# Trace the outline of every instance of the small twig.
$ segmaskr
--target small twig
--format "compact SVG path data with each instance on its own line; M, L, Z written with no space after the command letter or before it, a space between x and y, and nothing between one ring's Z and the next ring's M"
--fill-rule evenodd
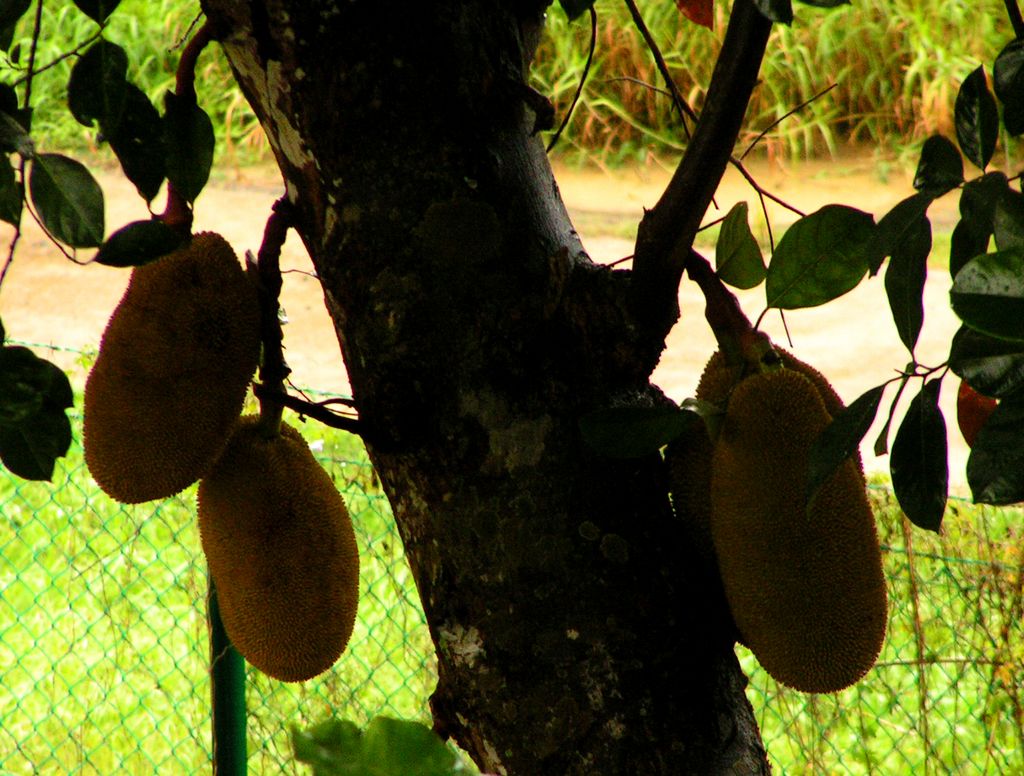
M589 50L582 74L574 97L561 123L546 148L546 153L550 154L557 143L570 120L582 93L586 79L589 73L596 48L597 34L597 15L594 8L590 5L591 36Z
M698 119L697 114L682 96L668 68L667 63L643 18L634 0L626 0L626 4L630 12L634 23L644 39L655 61L657 67L671 94L674 105L679 112L696 123ZM684 132L689 140L689 129L684 119L683 124Z
M37 6L33 29L29 56L28 69L25 82L24 109L27 110L31 107L31 98L34 74L35 61L37 53L39 39L41 35L43 0L37 0Z
M328 409L321 403L313 403L289 394L283 391L276 391L261 383L255 383L253 387L254 393L261 403L265 401L276 403L333 428L338 428L361 436L365 436L364 424L358 419L340 415Z
M29 81L32 76L46 72L68 59L79 55L83 50L102 37L103 30L101 28L81 42L72 49L59 55L45 65L27 71L25 76L17 79L12 83L12 86L18 86Z
M1016 38L1024 38L1024 18L1021 13L1020 9L1016 0L1004 0L1005 5L1009 19L1012 25L1014 32Z
M817 100L825 95L836 87L837 83L834 82L808 99L788 111L782 116L772 122L766 127L754 138L740 157L742 161L768 133L786 119L794 115Z

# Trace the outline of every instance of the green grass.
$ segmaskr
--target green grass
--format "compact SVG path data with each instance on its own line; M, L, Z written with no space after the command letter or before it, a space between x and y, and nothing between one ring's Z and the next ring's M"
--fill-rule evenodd
M0 773L189 774L207 771L211 744L205 603L206 577L196 528L192 490L166 501L124 508L106 498L87 475L77 443L56 471L55 484L25 482L0 473L0 761ZM950 501L942 537L906 527L885 482L872 488L890 587L890 627L880 662L860 684L835 696L808 696L780 687L761 671L754 657L740 647L741 662L751 678L748 692L777 774L1024 773L1024 512ZM432 646L390 511L358 440L311 422L300 427L350 504L362 553L359 621L348 652L326 676L300 685L281 684L248 670L250 772L305 773L292 762L288 725L308 726L333 715L363 724L378 714L426 720L436 672Z
M0 773L205 773L210 755L210 716L205 602L206 578L195 521L193 490L163 502L124 508L105 497L88 477L77 443L54 476L56 484L28 483L0 473L0 686ZM298 686L270 680L250 668L248 685L250 767L254 773L301 772L292 765L288 724L310 725L334 714L363 724L378 714L426 720L427 700L435 682L433 651L413 584L390 513L359 444L352 436L310 423L302 429L346 497L356 528L362 556L359 620L348 651L331 672Z

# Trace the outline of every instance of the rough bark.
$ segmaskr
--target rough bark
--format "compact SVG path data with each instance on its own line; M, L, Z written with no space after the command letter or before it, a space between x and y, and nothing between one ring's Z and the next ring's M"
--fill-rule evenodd
M649 324L630 295L632 276L591 264L573 230L533 125L523 80L545 4L534 1L452 0L430 3L308 0L203 0L206 12L274 148L336 328L374 465L392 504L438 652L440 679L432 704L437 730L454 737L486 772L523 775L764 773L767 768L716 580L703 578L687 537L685 517L672 514L661 456L629 461L603 460L584 448L578 426L580 417L596 408L667 401L647 382L665 333L663 319Z

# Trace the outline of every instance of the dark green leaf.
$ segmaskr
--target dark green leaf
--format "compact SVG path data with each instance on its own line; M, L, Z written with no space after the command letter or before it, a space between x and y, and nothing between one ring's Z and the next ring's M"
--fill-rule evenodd
M987 396L1004 398L1024 388L1024 344L988 336L963 325L953 337L949 359L951 370L977 391Z
M810 453L807 489L808 505L819 488L846 459L855 454L862 440L874 421L885 387L881 385L869 390L834 417L831 423L816 439Z
M953 310L964 323L976 330L994 337L1020 341L1024 341L1024 249L1019 248L979 256L968 262L955 276L950 296Z
M323 723L306 732L293 729L293 745L297 760L313 765L316 776L454 776L465 772L456 754L450 750L432 730L422 723L378 717L370 722L365 731L361 732L349 721L333 721Z
M86 51L73 66L68 83L68 106L74 118L83 126L91 126L95 120L108 132L119 124L125 103L127 85L126 78L128 63L127 53L119 46L101 39Z
M99 24L103 24L111 13L115 10L121 0L74 0L75 5L88 16Z
M15 115L19 108L17 93L14 87L8 84L0 83L0 111L11 115Z
M893 489L901 508L912 523L919 527L937 532L940 527L948 495L948 447L945 421L939 405L940 379L934 379L924 385L919 393L912 401L893 442L890 463Z
M163 140L163 126L159 113L146 96L137 86L127 84L125 106L120 123L114 132L109 132L104 128L106 139L117 157L126 176L135 186L140 195L148 202L156 196L165 177L165 154Z
M9 114L5 112L0 112L0 150L7 152L15 152L26 158L32 157L34 153L34 145L28 131L20 119L24 118L24 111L16 114Z
M71 442L71 427L69 419L63 410L45 408L19 426L0 426L0 460L14 475L31 480L51 480L56 459L66 454Z
M791 0L754 0L754 4L764 17L773 22L779 22L788 25L792 22L793 16Z
M110 266L123 267L143 265L171 252L181 245L186 237L176 230L157 220L133 221L113 233L101 246L94 259L98 263Z
M891 255L896 248L904 239L909 230L916 226L934 199L929 193L920 192L901 201L895 206L879 221L876 229L870 261L870 271L872 275L876 274L885 258Z
M0 348L0 426L20 425L38 412L43 406L52 375L44 366L46 362L36 356L32 351L24 347L8 346Z
M1 319L0 322L0 346L4 343L6 339L6 333Z
M932 245L931 225L927 217L921 216L903 235L901 241L896 247L885 275L885 288L896 328L901 340L912 354L923 324L924 316L923 294L927 275L927 261Z
M1003 121L1008 133L1014 136L1024 133L1024 39L1014 39L1002 50L995 60L993 72L993 83L995 92L1004 107Z
M16 178L14 169L8 160L4 159L0 161L0 220L16 226L20 223L23 201L23 189L20 183Z
M823 8L833 8L851 4L851 0L797 0L800 2L807 5Z
M0 5L0 48L6 51L10 48L17 23L31 5L31 0L1 0Z
M1024 194L1007 187L1002 193L996 205L993 221L993 233L997 250L1002 251L1014 248L1024 248Z
M839 205L827 205L821 209L795 222L779 241L768 268L766 290L768 307L790 309L816 306L830 301L854 288L867 273L874 248L875 225L871 215L856 209Z
M966 183L961 192L959 206L961 218L954 230L951 242L950 265L951 278L971 259L986 252L993 229L995 209L1004 192L1009 190L1008 178L1002 172L992 172Z
M954 109L955 127L959 144L964 155L980 169L984 170L991 158L994 151L998 134L998 112L995 99L988 87L984 67L978 67L963 82L956 98Z
M104 230L104 203L102 190L89 171L79 162L58 154L39 154L34 157L29 178L29 188L32 201L45 227L57 239L74 248L98 247L102 243Z
M611 458L636 458L653 453L678 436L693 422L703 422L695 412L668 406L654 407L626 407L608 408L591 413L580 419L580 427L584 443L599 455Z
M215 141L213 126L208 116L195 102L168 92L165 97L165 115L163 121L167 177L186 200L193 202L206 184L212 164Z
M748 207L746 202L739 202L729 212L722 223L716 247L716 270L719 277L726 283L737 288L746 289L755 287L763 281L766 275L766 269L761 251L749 227L748 220Z
M913 183L914 188L920 191L927 191L934 197L940 196L963 183L963 165L960 152L951 141L940 135L935 135L925 140Z
M968 482L975 502L996 505L1006 505L1024 501L1024 397L1012 397L1001 401L978 433L968 460L966 470Z
M589 9L594 5L595 0L559 0L561 6L569 19L573 20Z

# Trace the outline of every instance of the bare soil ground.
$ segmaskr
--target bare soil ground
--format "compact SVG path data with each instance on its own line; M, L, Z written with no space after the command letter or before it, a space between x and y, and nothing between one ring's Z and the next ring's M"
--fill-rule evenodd
M78 266L63 258L28 218L13 266L0 292L0 315L11 339L77 351L96 348L108 316L123 292L128 272L92 264ZM785 324L777 313L767 315L762 326L781 345L790 337L792 352L822 370L847 402L890 377L910 360L893 327L881 277L876 277L830 305L786 314ZM668 180L667 169L651 166L611 172L556 170L562 194L595 261L610 262L626 257L632 249L631 235L645 208L653 206ZM895 169L883 178L878 165L868 156L797 165L753 164L751 169L761 186L807 213L831 202L853 205L879 216L911 192L910 171ZM286 353L296 385L329 392L348 393L348 382L318 282L301 242L292 234L285 247L281 262L287 273L281 299L289 320L285 330ZM239 251L258 249L267 215L282 189L271 168L249 168L215 178L197 201L195 229L220 231ZM676 401L691 395L704 363L714 348L714 340L703 319L703 302L695 286L685 280L680 295L682 318L673 331L653 380ZM948 306L949 277L944 271L934 271L927 284L925 326L918 349L918 359L927 365L944 362L957 323ZM112 171L98 176L105 192L108 230L149 215L131 185ZM962 488L967 451L955 426L955 378L945 384L942 397L951 443L951 482ZM758 219L758 197L736 172L730 170L715 199L721 216L739 199L750 202L752 222ZM957 218L955 195L935 203L929 212L934 224L948 230ZM739 293L744 308L753 320L764 308L763 290ZM80 384L84 377L74 353L58 352L54 357ZM868 470L887 470L887 458L876 458L870 449L874 429L863 452ZM774 205L770 210L776 235L796 217ZM12 232L5 224L0 239L5 246Z

